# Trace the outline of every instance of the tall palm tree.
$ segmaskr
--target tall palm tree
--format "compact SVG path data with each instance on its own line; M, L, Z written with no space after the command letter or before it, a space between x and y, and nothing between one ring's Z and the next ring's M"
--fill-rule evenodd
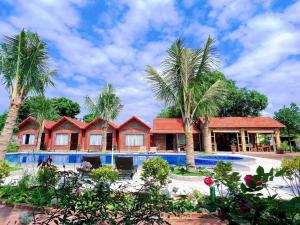
M20 33L14 36L4 38L4 42L0 44L0 74L4 84L8 91L10 99L10 106L5 125L0 136L0 159L3 159L4 155L4 151L9 143L13 133L13 129L15 125L19 110L26 98L30 94L39 94L43 95L47 86L50 85L54 85L51 78L55 73L55 71L50 71L48 64L48 55L46 43L42 41L38 35L29 31L22 30Z
M223 100L226 92L225 83L221 79L210 85L203 79L217 67L217 61L215 56L215 50L213 44L214 40L209 37L206 42L203 48L195 49L185 48L181 39L178 39L167 51L168 55L164 60L162 64L162 70L160 73L150 65L147 66L146 71L146 79L150 84L158 100L163 101L166 106L174 106L180 109L181 114L184 125L185 136L186 140L186 162L189 170L193 171L195 167L193 141L193 127L195 119L197 120L201 113L205 113L206 117L213 111L219 107Z
M117 96L113 87L111 84L107 84L107 85L103 91L96 97L95 101L94 101L88 96L86 96L85 101L86 107L90 114L91 114L95 117L99 117L103 119L104 121L103 127L102 142L102 151L106 151L106 147L107 143L106 144L108 126L108 122L116 119L123 107L123 106L119 97Z
M45 121L48 120L55 118L58 119L58 116L56 112L51 103L51 101L43 96L42 96L36 99L37 103L32 110L33 110L33 116L35 117L39 124L37 148L37 150L40 150L42 135L44 131Z

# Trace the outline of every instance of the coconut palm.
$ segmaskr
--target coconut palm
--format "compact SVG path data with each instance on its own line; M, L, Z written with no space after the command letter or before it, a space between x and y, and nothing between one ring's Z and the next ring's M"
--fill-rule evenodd
M152 88L157 99L164 102L167 107L174 106L180 109L181 114L184 125L185 136L186 140L186 160L189 170L193 170L195 167L193 141L193 126L196 119L197 121L202 112L208 121L208 116L218 109L223 101L226 91L225 82L221 80L218 80L214 83L209 85L209 82L205 82L204 77L209 75L217 66L217 61L215 55L215 50L213 44L214 40L209 37L206 42L203 48L195 49L185 48L181 39L178 39L167 51L168 55L164 60L162 64L162 69L160 73L150 65L147 66L146 73L146 78Z
M8 91L10 99L10 106L5 125L0 136L0 159L4 157L4 152L12 136L19 110L26 98L30 94L39 94L43 95L47 86L49 85L53 85L51 78L55 73L55 71L50 71L48 64L48 55L46 43L42 41L38 35L29 31L22 30L20 33L14 36L4 38L4 42L0 44L0 74L4 84Z
M85 101L86 107L90 114L92 114L95 118L98 117L102 118L104 122L103 126L102 141L102 151L106 151L106 143L108 126L108 122L116 119L121 111L123 107L123 106L119 97L117 96L113 87L111 84L107 84L107 85L103 91L96 97L95 101L94 101L88 96L86 96Z
M32 110L33 112L33 116L35 117L39 124L37 148L37 150L40 150L41 142L42 135L44 131L45 121L48 120L53 119L57 119L60 117L59 116L56 112L51 103L51 101L43 96L38 97L40 98L36 98L37 104L35 104Z

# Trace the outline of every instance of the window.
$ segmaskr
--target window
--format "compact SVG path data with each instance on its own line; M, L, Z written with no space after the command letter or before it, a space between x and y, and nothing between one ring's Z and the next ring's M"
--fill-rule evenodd
M144 135L142 134L129 134L127 135L126 136L126 146L143 146L144 144Z
M68 139L69 135L67 134L56 134L56 139L55 144L58 145L68 145Z
M90 134L90 145L101 145L102 143L102 135L98 134Z
M178 134L178 144L181 145L185 145L186 143L186 139L184 134Z
M24 134L22 140L22 144L33 145L34 145L35 135L33 134Z

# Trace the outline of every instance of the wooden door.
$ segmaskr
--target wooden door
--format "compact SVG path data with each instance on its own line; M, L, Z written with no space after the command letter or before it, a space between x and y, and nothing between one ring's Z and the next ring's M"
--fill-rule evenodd
M71 136L70 150L77 150L78 146L78 133L72 133Z
M113 143L112 142L113 137L112 133L107 133L107 144L106 149L108 150L112 150Z

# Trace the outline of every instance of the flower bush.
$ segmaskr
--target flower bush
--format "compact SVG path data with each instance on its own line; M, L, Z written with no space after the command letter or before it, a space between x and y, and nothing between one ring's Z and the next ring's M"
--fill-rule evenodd
M170 172L170 168L168 162L159 157L154 157L144 161L143 166L143 170L141 176L142 180L146 181L147 182L158 184L162 186L166 185L167 184Z
M92 169L91 173L92 175L92 179L97 182L104 182L113 183L117 181L118 179L119 174L118 170L114 168L110 165L106 165L104 166L96 169Z
M10 170L9 164L5 161L1 161L0 164L0 184L3 183L4 177L5 179L8 175L9 177L9 168Z

